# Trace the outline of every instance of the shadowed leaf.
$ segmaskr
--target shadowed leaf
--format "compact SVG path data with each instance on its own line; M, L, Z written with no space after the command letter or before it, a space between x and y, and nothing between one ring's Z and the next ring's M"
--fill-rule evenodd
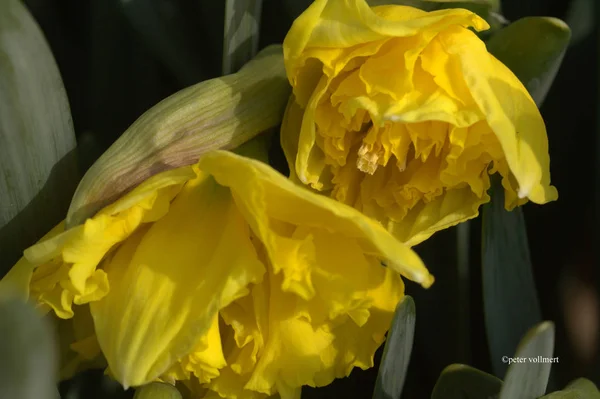
M571 32L568 26L562 21L556 18L544 17L525 17L500 30L486 43L489 51L507 66L522 82L538 105L542 104L552 84L561 64L571 36Z
M431 399L487 399L495 397L502 387L502 381L491 375L466 365L458 364L454 364L445 368L442 372L433 390Z
M57 399L56 383L58 372L57 367L58 357L54 332L47 320L41 318L37 311L27 304L18 300L0 301L0 398L31 399Z
M20 0L2 0L0 4L0 243L0 277L17 261L25 248L33 244L60 221L66 210L78 179L75 151L76 144L68 101L60 74L50 49L39 27Z
M569 383L565 389L560 391L555 392L544 396L539 399L600 399L600 392L596 386L593 382L584 378L580 378Z
M493 177L490 191L491 201L483 206L482 233L482 259L483 299L485 322L493 370L496 376L503 376L508 366L502 359L515 353L520 340L529 329L541 321L541 313L532 272L530 255L524 219L521 207L509 212L504 209L504 191L498 179Z
M137 388L133 399L181 399L182 397L178 390L173 386L163 383L153 383Z
M499 398L500 399L537 399L545 393L549 378L552 364L550 360L553 356L555 329L554 324L550 322L543 322L532 328L525 336L522 340L514 356L518 361L509 366Z
M391 328L386 341L373 396L374 399L399 399L401 394L404 383L412 349L416 316L415 303L411 296L405 296L401 303L397 306Z

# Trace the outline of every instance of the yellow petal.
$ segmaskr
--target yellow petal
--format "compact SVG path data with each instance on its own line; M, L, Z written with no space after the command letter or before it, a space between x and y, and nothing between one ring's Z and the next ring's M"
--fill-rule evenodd
M93 302L91 306L99 342L113 375L125 386L138 386L154 380L167 371L176 362L192 351L201 337L207 334L218 311L247 292L247 285L260 279L265 267L258 261L248 233L248 228L233 202L228 189L220 186L210 177L198 171L198 177L188 182L172 203L168 213L161 219L135 233L104 264L112 292L101 301Z
M282 292L281 287L283 280L281 275L275 275L271 269L264 281L253 288L253 296L264 299L255 304L266 317L256 320L265 340L264 346L254 368L251 373L237 376L224 374L225 380L217 379L210 388L220 393L228 392L235 385L242 386L244 392L251 391L271 395L277 392L284 398L291 398L302 385L314 385L314 374L322 368L321 353L332 344L334 336L328 332L326 327L313 327L307 318L298 317L296 310L297 297L293 294ZM225 386L225 381L229 381L229 386Z
M20 291L26 293L42 307L53 309L59 318L69 318L73 316L72 304L82 304L101 299L109 290L108 282L104 271L97 269L98 264L113 247L129 237L140 225L159 219L168 211L170 201L177 193L185 181L196 176L191 167L185 167L160 174L149 179L119 200L102 210L83 225L64 231L64 222L55 227L35 245L25 250L23 259L14 267L0 284L0 291L4 290L3 285L21 285ZM24 288L27 283L29 291Z
M227 364L223 354L218 315L215 315L207 333L201 337L193 349L161 377L161 379L173 384L178 380L189 380L192 373L200 384L207 383L216 377L220 375L220 369L224 368Z
M519 198L528 198L534 202L541 204L558 199L558 194L555 188L550 185L548 142L544 122L535 103L523 85L506 66L487 53L485 46L473 33L465 30L449 30L441 37L447 52L459 60L466 83L474 99L486 117L488 123L498 138L509 166L519 185ZM469 52L463 49L469 47Z
M383 218L381 220L392 234L407 245L413 246L427 239L436 232L456 225L467 220L477 217L479 213L479 207L490 200L487 194L481 197L474 194L470 188L457 189L449 190L443 195L427 203L420 203L408 212L407 216L400 222L396 222Z
M222 371L220 376L211 382L209 392L203 396L199 396L205 399L219 399L224 398L247 399L266 399L272 396L271 395L259 392L244 389L247 380L241 377L229 368L226 368ZM272 397L280 398L279 394Z
M264 349L265 341L268 337L269 304L269 291L266 287L269 283L268 277L260 283L252 287L250 295L240 298L225 308L221 310L221 315L229 329L222 332L224 336L224 349L228 366L221 370L219 376L210 382L209 387L214 396L206 396L212 398L224 397L228 398L261 399L268 398L268 394L252 390L246 389L246 385L251 377L257 362ZM275 391L271 388L265 390L271 393Z
M369 316L365 323L361 325L357 324L351 317L342 317L333 324L330 330L335 337L333 344L327 351L326 355L322 357L327 365L315 377L318 386L329 384L335 378L341 378L349 375L353 367L359 367L363 370L374 366L374 353L384 341L386 333L390 326L395 308L403 296L404 287L400 278L393 271L386 269L383 275L378 276L379 284L375 286L368 294L372 301L369 310Z
M209 385L210 389L228 397L243 397L260 393L268 395L278 392L282 398L295 398L302 385L318 386L328 384L335 378L346 376L354 366L370 368L375 350L382 342L396 305L403 295L403 286L397 270L427 287L433 281L416 254L396 240L383 228L356 210L294 184L264 163L224 151L203 155L198 167L214 176L218 183L230 188L236 204L249 224L260 248L258 255L268 266L268 274L262 282L252 288L252 296L239 299L221 311L224 320L233 330L234 338L225 350L228 366ZM390 268L382 267L379 259L394 259Z
M223 151L216 151L202 157L199 162L199 167L204 171L213 175L219 184L229 187L238 206L255 233L264 242L266 247L278 244L269 242L272 235L269 218L293 225L320 228L338 233L359 240L365 252L389 261L388 266L409 279L427 287L433 283L433 279L417 254L394 238L380 225L356 210L326 197L313 193L306 189L293 183L264 163ZM282 253L275 248L270 248L269 255ZM273 264L277 264L277 259L271 259Z
M295 20L283 43L284 49L284 58L288 76L291 80L292 86L296 86L295 78L297 69L304 63L303 54L307 49L316 47L333 48L345 48L390 37L403 37L412 36L425 29L441 30L446 26L460 24L466 27L471 26L478 30L488 29L489 25L475 14L463 9L448 9L427 13L412 7L396 6L387 6L370 8L365 0L317 0L302 14Z
M300 128L302 124L303 111L297 103L294 95L290 95L282 123L286 125L280 129L287 131L285 135L280 135L281 145L287 161L290 172L290 179L295 182L300 182L295 171L295 161L298 150L299 137L300 133Z
M97 368L106 368L106 362L102 354L96 337L92 318L90 313L89 306L85 305L77 308L74 317L67 320L55 319L57 326L60 351L60 380L71 379L77 373L88 369Z
M34 269L37 265L29 261L23 256L8 272L0 281L0 297L5 296L16 296L24 300L29 299L30 287L29 287ZM64 222L61 222L41 238L40 242L52 239L60 234L64 231Z
M399 276L390 269L381 268L377 262L369 266L360 264L345 273L341 270L343 260L339 260L337 279L331 279L333 270L322 280L323 286L318 287L319 295L330 294L308 302L301 301L295 294L283 291L283 276L274 274L272 269L261 283L253 287L251 297L245 297L223 310L226 320L234 328L237 345L228 352L228 362L235 364L249 363L255 367L242 369L231 367L223 370L220 376L211 382L210 388L225 397L257 397L256 392L268 395L278 392L282 398L295 398L301 385L322 386L332 383L333 379L348 376L353 367L357 366L365 369L373 366L373 355L382 342L391 321L395 307L403 295L403 285ZM358 323L353 313L333 315L333 319L317 320L313 317L319 306L327 303L333 297L341 297L345 295L339 288L344 284L365 290L367 301L362 302L367 318ZM248 305L238 306L240 300L247 303L252 298L253 309L248 312ZM322 257L320 264L325 271L329 267ZM247 340L243 339L249 332L254 338ZM261 356L253 357L257 348ZM321 248L324 257L328 248Z

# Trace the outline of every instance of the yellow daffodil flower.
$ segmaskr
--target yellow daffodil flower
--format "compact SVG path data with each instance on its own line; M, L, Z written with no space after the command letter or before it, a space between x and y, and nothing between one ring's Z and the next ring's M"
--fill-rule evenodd
M490 174L500 173L505 191L505 207L509 210L529 200L541 204L557 199L557 190L550 185L548 145L545 126L537 107L525 88L510 70L488 52L485 45L471 29L481 31L489 28L488 24L474 13L463 9L449 9L427 12L411 7L393 5L370 8L364 0L316 0L294 23L284 41L284 57L287 74L293 89L281 130L281 141L294 179L358 209L381 223L400 240L410 245L418 244L440 230L477 216L480 205L489 201Z
M372 367L374 351L382 344L395 308L405 293L401 275L428 288L434 281L418 256L381 226L354 209L297 185L259 160L222 150L203 155L197 164L156 174L80 225L65 231L62 224L25 252L22 259L0 283L0 292L15 289L61 320L61 344L69 350L63 358L63 377L87 367L104 366L124 387L141 385L154 381L185 384L203 397L264 398L278 393L282 398L297 398L303 385L321 386L348 375L353 367ZM264 160L264 147L253 142L240 151Z

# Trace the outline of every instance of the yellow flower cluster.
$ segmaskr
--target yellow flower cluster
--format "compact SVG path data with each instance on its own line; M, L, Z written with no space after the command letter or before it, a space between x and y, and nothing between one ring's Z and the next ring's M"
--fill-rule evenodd
M490 174L500 173L509 209L528 200L541 204L558 198L555 188L550 185L548 146L544 123L533 100L512 72L487 52L485 45L473 32L489 28L485 21L467 10L455 9L427 12L404 6L369 7L364 0L316 0L295 22L284 42L285 67L293 90L281 128L281 142L291 170L290 180L267 165L264 142L255 139L236 152L214 151L202 156L197 164L170 170L151 177L80 225L65 230L64 222L31 248L0 283L0 293L13 289L59 319L63 379L86 367L103 367L126 388L158 381L184 384L196 397L244 399L264 398L277 394L284 399L299 398L301 386L322 386L349 374L354 367L371 368L375 351L382 344L396 307L405 294L402 276L429 288L434 279L411 248L436 232L476 216L480 205L489 201Z

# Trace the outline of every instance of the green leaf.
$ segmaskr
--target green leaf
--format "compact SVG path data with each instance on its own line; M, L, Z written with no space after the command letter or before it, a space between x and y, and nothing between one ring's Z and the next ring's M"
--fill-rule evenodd
M454 364L445 368L442 372L433 390L431 399L486 399L494 397L500 392L502 385L502 381L496 377L466 365L458 364Z
M570 382L564 390L555 392L544 396L539 399L600 399L600 392L596 386L593 382L585 378L581 378Z
M509 358L508 362L513 364L509 366L499 398L500 399L534 399L544 395L549 379L552 364L557 362L559 358L553 358L555 328L553 323L547 321L539 324L532 328L525 336L519 345L514 357Z
M0 302L0 398L37 399L53 399L57 397L56 383L58 376L58 356L54 332L47 319L43 319L32 306L20 301L13 300Z
M262 0L226 0L223 57L223 74L226 75L238 71L241 67L255 56L258 50L260 23L260 19L262 7Z
M415 303L411 296L405 296L403 300L397 306L391 328L386 341L373 396L374 399L399 399L401 394L404 383L412 349L416 316Z
M568 26L559 19L547 17L525 17L498 31L487 43L488 50L508 67L522 82L538 105L542 104L551 86L560 66L571 37L571 32Z
M68 101L58 68L41 30L29 12L20 0L2 0L0 4L0 255L0 276L17 261L24 249L34 243L62 219L76 186L78 178L75 150L76 143Z
M524 218L521 207L509 212L504 209L504 190L497 175L493 177L490 191L491 201L482 207L482 270L484 315L487 335L494 374L498 376L504 375L508 365L502 361L503 356L509 356L515 352L521 338L531 327L542 321L531 265L530 255Z
M173 386L168 384L162 383L152 383L141 387L137 389L133 399L181 399L182 397L178 390Z

